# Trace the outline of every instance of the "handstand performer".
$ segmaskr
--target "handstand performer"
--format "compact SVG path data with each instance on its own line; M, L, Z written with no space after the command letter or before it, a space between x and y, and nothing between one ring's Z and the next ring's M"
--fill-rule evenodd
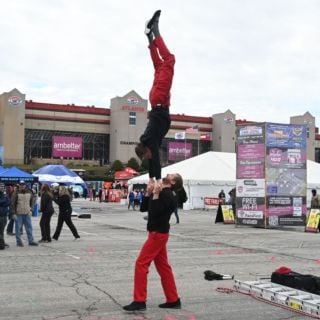
M149 114L149 122L144 132L140 138L140 143L137 145L135 150L138 157L142 160L147 159L149 163L149 176L151 181L156 180L156 185L161 179L161 168L159 151L162 141L169 129L171 121L169 112L170 100L170 93L174 72L175 57L168 49L165 44L163 39L160 35L159 28L159 19L161 10L157 10L154 14L150 21L147 22L145 32L148 38L150 53L155 70L153 85L150 91L149 98L151 105L151 110Z

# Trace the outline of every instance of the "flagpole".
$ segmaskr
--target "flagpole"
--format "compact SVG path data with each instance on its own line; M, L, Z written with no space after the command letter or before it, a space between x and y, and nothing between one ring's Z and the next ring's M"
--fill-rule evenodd
M198 156L199 154L199 148L200 150L199 145L200 138L200 134L199 132L197 136L198 140Z
M185 133L185 143L184 148L185 160L186 158L186 139L187 133Z

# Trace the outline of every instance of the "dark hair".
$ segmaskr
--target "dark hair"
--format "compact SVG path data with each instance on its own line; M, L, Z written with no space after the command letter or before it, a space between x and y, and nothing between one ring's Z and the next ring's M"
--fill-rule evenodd
M145 153L146 149L146 148L142 143L138 143L135 148L136 155L137 155L140 160L143 160L143 157Z
M175 181L174 188L174 190L178 190L178 189L182 188L183 184L183 179L181 175L177 173L175 173L175 176L173 180Z

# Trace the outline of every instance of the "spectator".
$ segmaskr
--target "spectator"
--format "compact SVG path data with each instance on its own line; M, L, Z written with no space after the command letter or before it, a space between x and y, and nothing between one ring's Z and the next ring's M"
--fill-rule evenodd
M134 201L135 195L133 191L132 190L129 192L128 199L128 211L130 208L131 205L134 211L135 210L134 205Z
M220 203L223 204L225 203L225 200L226 196L223 189L222 189L218 195L219 199L220 199Z
M179 224L180 220L179 218L178 211L179 208L183 208L183 203L185 203L188 199L186 192L183 186L182 186L175 190L174 190L176 194L177 200L177 206L174 212L176 220L176 223Z
M57 241L60 235L64 221L67 225L71 231L76 240L77 239L81 238L80 237L77 230L72 221L71 218L72 209L71 204L70 195L67 189L68 188L61 186L59 192L59 196L53 198L54 202L58 204L59 208L59 212L57 226L54 234L52 238Z
M41 240L38 242L42 242L46 243L51 242L51 235L50 224L51 218L54 212L53 205L52 206L53 195L48 184L43 184L41 188L40 212L42 212L41 219L40 218Z
M311 205L311 209L320 209L320 197L318 194L317 196L317 191L316 189L312 189L312 194Z
M5 249L6 245L4 238L4 230L7 223L7 218L9 214L10 200L4 193L3 190L0 190L0 250L1 250Z
M15 221L16 240L17 246L22 247L24 246L23 241L22 243L20 232L22 225L24 225L27 234L28 240L30 246L38 246L38 243L34 242L32 226L31 216L35 201L35 198L31 190L26 185L25 181L21 180L19 184L19 189L15 191L12 195L11 199L12 213L14 217Z

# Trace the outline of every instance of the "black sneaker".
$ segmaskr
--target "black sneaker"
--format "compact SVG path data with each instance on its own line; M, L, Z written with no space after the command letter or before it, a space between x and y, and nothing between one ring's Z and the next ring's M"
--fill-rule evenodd
M20 242L16 244L18 245L16 246L20 247L24 247L24 244L21 242Z
M124 310L129 311L145 311L146 309L146 303L144 302L139 302L133 301L131 304L124 306L123 307Z
M38 246L38 243L34 242L30 242L29 245L30 246Z
M146 26L147 28L151 29L154 23L159 20L160 14L161 14L161 10L157 10L153 15L151 19L148 22Z
M181 302L179 297L178 300L174 302L168 302L161 304L159 304L159 308L177 309L181 309Z

